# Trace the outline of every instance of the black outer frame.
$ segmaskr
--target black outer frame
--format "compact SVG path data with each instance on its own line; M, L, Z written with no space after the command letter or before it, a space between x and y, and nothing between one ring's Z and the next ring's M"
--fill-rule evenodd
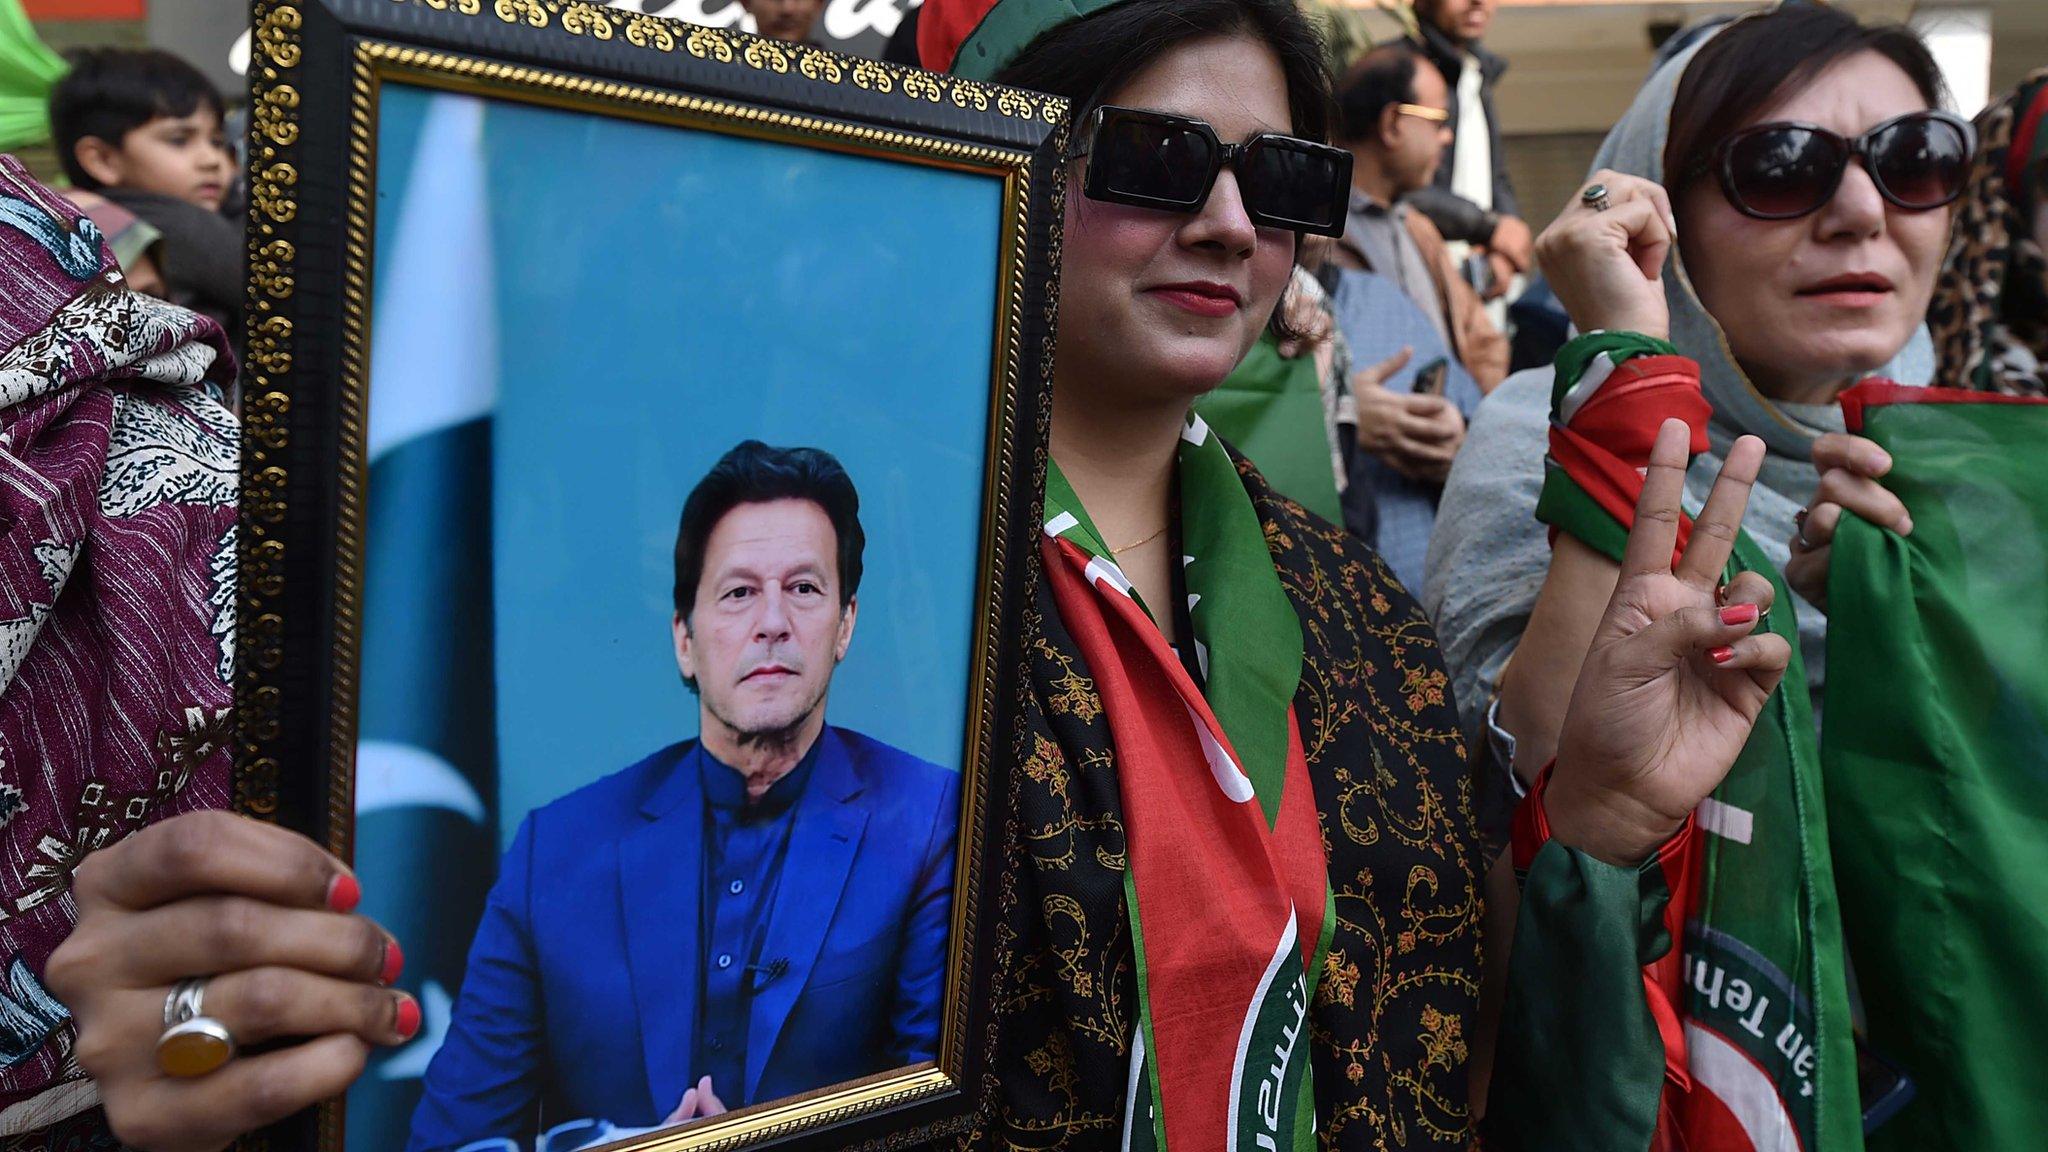
M994 613L981 697L981 778L961 831L978 860L957 900L967 937L955 955L986 960L991 950L1001 828L1019 696L1009 671L1022 665L1021 627L1042 503L1065 169L1066 105L1052 98L567 0L337 0L253 0L246 349L243 368L244 426L236 811L298 830L347 859L352 839L352 801L335 783L337 755L354 736L355 669L336 660L337 647L359 635L359 622L341 609L340 579L360 584L359 558L342 537L344 499L359 502L361 480L343 469L345 438L360 437L362 413L345 402L347 379L367 374L345 335L361 317L366 288L348 283L351 260L362 256L370 221L350 206L356 46L366 41L439 51L555 73L678 91L764 109L1032 153L1020 306L1009 330L1015 402L995 427L1008 449L987 501ZM988 964L949 977L949 994L959 1000L962 1065L953 1089L881 1112L717 1145L786 1148L908 1147L960 1131L981 1098L994 1040ZM334 1101L241 1140L241 1150L340 1150L343 1107Z

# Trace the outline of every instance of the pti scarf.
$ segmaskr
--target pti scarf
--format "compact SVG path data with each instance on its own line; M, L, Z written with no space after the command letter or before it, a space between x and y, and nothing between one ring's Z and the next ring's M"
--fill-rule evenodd
M1883 481L1911 514L1913 531L1905 538L1845 515L1834 539L1829 574L1831 687L1821 743L1843 912L1873 1047L1910 1077L1918 1095L1870 1136L1871 1149L2002 1149L2040 1146L2048 1121L2039 1054L2040 1021L2048 1017L2048 661L2048 454L2048 402L1964 391L1859 384L1841 396L1849 429L1882 444L1895 462Z
M1502 1147L1627 1152L1656 1148L1750 1152L1846 1152L1863 1147L1854 1046L1820 768L1806 691L1774 692L1731 773L1673 843L1634 876L1602 878L1615 871L1543 842L1539 805L1525 805L1515 833L1517 864L1528 873L1513 962L1519 987L1567 989L1589 1007L1582 1012L1510 1001L1494 1083ZM1709 447L1697 366L1663 341L1625 333L1594 333L1569 343L1558 358L1549 458L1537 517L1619 561L1656 430L1667 417L1691 424L1695 456ZM1763 623L1794 645L1785 684L1804 686L1792 601L1779 576L1746 533L1737 540L1728 573L1760 571L1777 587L1776 606ZM1586 950L1599 884L1627 888L1617 945L1601 957Z
M1056 603L1101 692L1118 763L1129 855L1124 892L1136 949L1139 1017L1123 1129L1127 1149L1312 1150L1316 1123L1306 1019L1335 923L1315 801L1292 703L1303 662L1302 632L1272 562L1259 521L1227 451L1198 416L1183 431L1179 450L1180 526L1193 651L1201 684L1166 641L1055 464L1048 473L1041 551Z
M1232 452L1235 480L1254 512L1265 556L1299 628L1300 669L1290 697L1320 827L1335 908L1330 944L1314 983L1308 1038L1320 1146L1333 1152L1466 1152L1470 1145L1466 1052L1478 985L1478 847L1462 740L1435 636L1416 604L1361 542L1278 494L1248 462ZM1143 1010L1127 872L1145 872L1129 836L1149 815L1127 805L1120 743L1108 713L1114 706L1057 598L1051 568L1034 552L1023 592L1021 664L1014 678L1018 719L997 804L999 865L991 871L991 1062L974 1128L962 1146L972 1151L1113 1152L1131 1130L1131 1069ZM1229 681L1239 630L1213 615L1232 608L1206 569L1192 581L1200 594L1184 656ZM1232 705L1219 706L1210 704L1240 762L1260 762L1251 747L1273 749L1288 729L1239 737ZM1117 610L1092 581L1077 604L1076 623ZM1218 1042L1234 1052L1244 1018L1227 1016ZM1204 756L1189 774L1206 789L1216 789ZM1153 946L1144 960L1156 983L1161 953ZM1144 932L1152 931L1154 910L1140 895ZM1154 987L1150 997L1156 1023L1168 1012ZM1192 724L1176 689L1170 713ZM1220 1127L1197 1151L1226 1143ZM1316 938L1296 925L1305 956ZM1156 1143L1157 1132L1141 1125L1134 1137ZM1298 913L1317 896L1291 899Z
M72 927L71 872L85 855L167 815L229 803L236 610L238 427L216 398L235 370L219 328L193 313L128 291L98 229L9 158L0 158L0 517L0 929L0 1137L41 1129L92 1106L96 1091L73 1057L70 1015L41 985L44 964Z

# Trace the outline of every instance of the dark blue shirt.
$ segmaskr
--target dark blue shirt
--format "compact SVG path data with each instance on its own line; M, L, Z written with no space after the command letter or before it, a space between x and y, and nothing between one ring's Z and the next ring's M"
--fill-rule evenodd
M702 1076L711 1076L714 1094L729 1108L745 1105L746 1044L753 995L781 974L772 959L759 956L787 848L794 812L811 775L819 746L815 741L797 765L756 801L748 803L745 777L698 745L694 756L705 796L700 939L704 942L692 1088Z

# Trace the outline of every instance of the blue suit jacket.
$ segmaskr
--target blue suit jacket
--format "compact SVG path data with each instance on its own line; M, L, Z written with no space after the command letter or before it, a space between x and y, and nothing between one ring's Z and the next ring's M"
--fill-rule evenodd
M630 1128L659 1124L701 1073L690 1066L697 1024L703 817L702 781L688 765L685 741L529 814L515 836L482 917L447 1037L429 1067L408 1148L436 1152L492 1135L530 1139L544 1114L547 1125L592 1115ZM744 1091L717 1085L728 1106L786 1096L935 1057L941 1019L959 798L958 774L848 730L826 727L810 781L798 804L762 955L789 962L752 1000Z

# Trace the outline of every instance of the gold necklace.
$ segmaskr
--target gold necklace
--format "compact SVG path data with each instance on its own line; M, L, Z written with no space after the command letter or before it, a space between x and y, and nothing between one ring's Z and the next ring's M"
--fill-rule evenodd
M1161 528L1146 536L1141 539L1119 548L1112 548L1110 553L1113 558L1127 551L1134 549L1159 537L1167 530L1164 524Z

